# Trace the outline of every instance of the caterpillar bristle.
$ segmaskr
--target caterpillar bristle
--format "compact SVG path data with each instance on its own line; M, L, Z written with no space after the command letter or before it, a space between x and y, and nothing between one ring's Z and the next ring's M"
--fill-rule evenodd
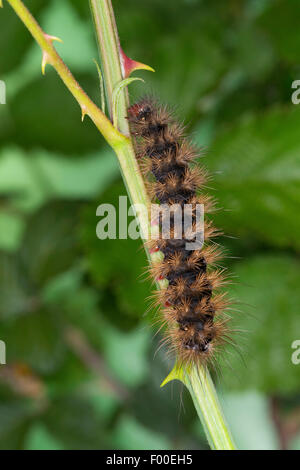
M167 346L169 354L175 354L178 362L187 365L193 363L210 364L215 370L218 366L216 356L224 344L232 344L230 325L230 317L226 312L230 306L226 293L217 290L225 287L229 281L227 273L218 264L223 256L223 250L213 239L222 233L212 225L211 220L205 220L199 228L197 216L199 204L204 208L205 215L216 210L215 200L203 192L210 177L206 170L196 163L200 156L198 149L185 137L185 127L177 122L167 107L159 105L157 101L151 97L146 97L128 109L128 117L131 133L134 138L136 152L140 167L146 181L146 187L152 201L160 204L158 213L153 223L158 225L159 231L157 239L146 241L150 253L161 252L161 260L152 265L148 270L148 276L155 282L167 280L167 287L155 290L151 298L151 306L162 310L155 322L160 324L159 330L164 330L164 336L159 348ZM192 222L189 226L182 224L186 214ZM203 240L193 248L188 248L188 244L196 241ZM164 207L172 208L172 214L160 210ZM169 223L167 232L164 224L169 217Z

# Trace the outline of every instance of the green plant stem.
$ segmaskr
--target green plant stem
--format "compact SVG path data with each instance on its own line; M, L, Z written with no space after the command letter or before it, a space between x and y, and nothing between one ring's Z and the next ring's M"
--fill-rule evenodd
M183 381L189 390L193 400L196 409L205 430L211 448L217 450L235 450L235 446L230 432L225 420L213 382L207 369L201 367L193 366L189 372L189 374L185 374Z
M213 449L219 449L234 450L234 445L223 416L214 385L207 369L195 366L186 370L174 368L169 379L179 379L186 385L190 392L196 409L206 432L209 443ZM108 102L112 103L112 94L115 87L122 79L119 48L119 42L111 0L90 0L99 47L108 97ZM142 177L137 164L133 146L128 144L117 152L121 166L124 180L132 201L138 205L149 205L149 200ZM123 98L118 107L118 122L122 131L128 133L127 110L124 106L128 103L126 90L122 90ZM140 225L150 231L148 215L137 211ZM149 259L154 263L156 259L147 252ZM116 59L119 64L114 63Z
M111 1L103 0L90 0L90 3L100 55L109 110L111 118L113 118L113 95L115 89L123 79L120 57L120 46ZM146 191L145 184L138 165L131 139L125 145L115 149L119 161L124 182L126 186L130 199L136 210L138 220L140 225L144 241L148 238L147 234L151 233L148 213L143 208L149 209L150 205L150 201ZM128 100L127 89L123 88L119 94L116 119L120 129L124 134L129 135L129 127L127 117ZM146 250L148 258L150 256L148 250Z
M115 20L111 2L100 0L90 0L90 5L96 33L98 46L100 54L106 92L110 117L112 118L113 106L113 93L115 88L123 78L120 60L120 45ZM118 103L119 114L123 116L119 123L120 131L129 136L129 130L128 121L123 118L127 115L128 101L127 91L125 89L120 96Z
M178 367L176 363L173 369L163 382L161 386L163 386L172 380L177 379L182 381L188 389L191 395L197 412L205 431L211 448L215 450L235 450L235 446L231 435L225 420L215 389L213 382L207 369L198 365L191 365L188 370Z

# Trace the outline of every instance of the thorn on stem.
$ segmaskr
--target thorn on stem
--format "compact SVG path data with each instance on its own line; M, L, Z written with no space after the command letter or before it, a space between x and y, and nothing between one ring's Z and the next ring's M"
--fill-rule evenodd
M86 114L87 116L87 110L86 106L82 105L81 107L82 117L81 115L81 120L83 123L85 116Z
M142 69L154 72L156 71L151 67L147 65L140 62L138 62L128 57L124 52L120 46L120 54L122 70L122 74L124 78L125 78L129 77L132 72L139 69Z
M41 67L43 76L44 74L45 76L45 69L47 64L51 62L47 60L49 59L49 57L47 53L44 51L43 50L42 62Z
M52 43L53 41L57 41L61 43L63 43L63 40L60 38L55 36L49 35L45 33L44 35L46 39L47 40L51 42Z

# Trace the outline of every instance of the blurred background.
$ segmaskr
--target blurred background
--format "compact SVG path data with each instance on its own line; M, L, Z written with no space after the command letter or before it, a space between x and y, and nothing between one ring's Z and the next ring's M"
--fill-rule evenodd
M6 105L0 105L0 337L6 343L7 365L0 365L0 449L208 449L207 443L189 396L179 383L173 383L160 390L160 384L172 367L163 350L156 353L160 339L151 326L152 313L145 314L152 285L142 279L147 262L139 240L97 240L96 235L96 207L103 202L117 204L119 195L126 194L115 157L88 118L81 124L79 107L49 65L44 78L40 70L41 52L6 1L0 13L0 79L5 81L7 89ZM292 363L292 342L300 339L299 303L300 193L300 107L291 103L292 82L300 78L300 19L297 0L176 0L114 0L113 4L123 48L129 56L155 67L156 73L138 72L147 84L135 83L129 87L132 101L145 92L152 92L174 107L180 119L184 120L195 142L205 148L205 164L213 174L210 192L219 200L221 209L214 215L214 222L227 234L220 241L230 255L223 263L231 270L234 281L229 292L237 301L236 323L244 332L237 342L242 353L229 354L217 384L227 418L238 446L243 449L300 449L300 366ZM88 3L80 0L26 0L27 5L48 34L59 36L64 42L55 46L81 84L96 102L100 103L99 83L93 58L98 57Z

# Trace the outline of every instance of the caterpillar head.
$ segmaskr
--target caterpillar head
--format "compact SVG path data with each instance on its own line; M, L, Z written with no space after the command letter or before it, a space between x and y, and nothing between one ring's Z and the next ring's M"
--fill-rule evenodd
M131 106L128 110L128 117L131 122L139 122L139 123L147 121L151 116L153 112L153 109L151 105L148 101L142 101Z
M178 339L179 339L181 345L180 349L182 349L188 352L203 353L208 353L211 347L211 342L213 341L215 334L215 330L214 326L212 322L207 322L202 319L192 319L187 318L178 321L179 325Z

